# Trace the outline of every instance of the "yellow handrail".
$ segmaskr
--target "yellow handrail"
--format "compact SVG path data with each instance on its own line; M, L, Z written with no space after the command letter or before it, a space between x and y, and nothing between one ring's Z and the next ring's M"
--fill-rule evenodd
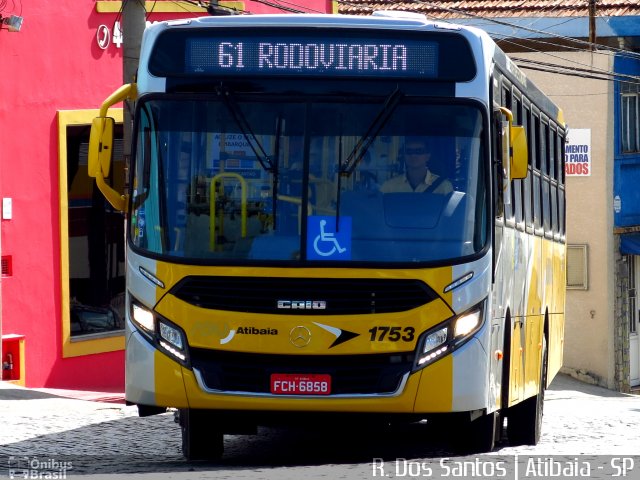
M223 178L233 178L239 181L241 186L241 234L242 238L246 238L247 228L247 184L244 178L239 174L231 172L224 172L216 175L211 179L210 192L210 250L214 252L216 245L216 218L217 214L216 209L216 188L218 181ZM222 212L220 222L221 234L222 232L222 216L225 214Z

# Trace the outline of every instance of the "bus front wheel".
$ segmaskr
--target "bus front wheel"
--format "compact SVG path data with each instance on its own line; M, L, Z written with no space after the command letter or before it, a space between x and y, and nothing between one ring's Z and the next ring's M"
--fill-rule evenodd
M487 453L493 450L500 435L500 423L501 417L499 412L492 412L494 413L485 414L471 421L468 420L464 421L461 429L456 428L457 448L461 453L466 454Z
M208 411L193 409L179 409L179 423L181 427L182 439L182 450L184 457L188 460L217 460L221 458L224 450L223 441L224 436L222 432L216 428L214 417Z
M546 339L543 337L540 379L540 383L537 395L527 399L520 403L508 409L507 434L510 445L536 445L540 438L541 434L547 371L547 348Z

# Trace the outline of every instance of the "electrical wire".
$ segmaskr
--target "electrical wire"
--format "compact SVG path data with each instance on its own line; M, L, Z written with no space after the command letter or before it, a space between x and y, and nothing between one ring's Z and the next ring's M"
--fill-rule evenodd
M120 2L120 7L113 22L112 31L115 35L116 30L116 26L117 24L119 29L121 32L121 29L120 24L121 26L120 20L122 16L123 11L125 2L130 0L122 0L121 4Z
M602 50L593 50L594 54L608 54L613 51L620 56L635 59L640 57L640 54L628 50L594 44L573 38L555 34L542 30L533 29L485 17L460 10L444 7L440 4L435 4L432 2L420 0L415 0L411 3L433 6L442 10L458 14L462 14L474 18L484 20L489 24L496 24L510 27L516 30L520 29L554 37L570 42L585 45L592 47L600 47ZM485 29L490 36L503 38L498 41L508 44L512 44L522 48L567 62L573 63L582 67L588 67L588 71L592 72L593 78L598 79L609 79L609 77L602 78L610 73L608 70L602 69L573 60L562 57L546 51L542 51L513 41L513 36L490 31ZM561 46L568 50L584 51L584 49L563 45L553 42L538 40L530 40L528 41L555 46ZM640 77L630 75L627 80L613 79L613 81L619 81L625 83L635 83L639 81ZM354 4L346 0L336 0L340 3L362 8L362 4ZM581 76L580 74L567 72L568 69L556 72L568 75ZM440 19L438 20L447 23L455 23L455 19ZM398 6L399 2L394 1L384 2L393 6ZM552 67L538 67L526 67L533 70L544 68L550 69ZM559 69L564 67L564 65L556 65ZM371 10L376 10L368 6L365 6Z
M510 44L522 49L527 49L535 53L540 53L552 57L560 59L560 60L576 64L582 66L588 66L592 69L599 70L603 72L608 72L608 70L586 64L554 54L548 51L539 50L527 45L512 40L512 37L508 36L504 36L499 42L506 44ZM586 50L575 47L563 46L567 50L575 52L587 52ZM535 40L535 44L540 44L554 46L559 46L557 43L547 42L540 40ZM593 53L604 55L608 55L610 52L593 51ZM635 58L635 57L622 54L616 54L621 57L631 58ZM498 38L502 34L490 34L491 35Z
M640 81L640 77L631 75L614 74L606 70L569 59L513 41L513 36L487 30L488 34L494 37L503 37L497 41L510 44L566 62L587 68L569 67L565 65L531 61L526 59L516 59L523 68L579 77L628 83L635 83ZM597 46L608 53L612 51L619 52L620 56L635 58L640 55L627 50L610 47L602 48L602 46L570 37L552 33L548 31L535 29L490 18L453 8L448 8L430 1L415 0L411 3L430 6L452 13L459 14L485 21L490 25L500 25L550 36L571 43L575 43L592 47ZM293 13L323 13L290 1L282 0L253 0L253 2L276 8L282 11ZM376 10L368 5L355 4L346 0L337 0L341 4L354 6L371 10ZM560 46L560 44L550 41L531 39L529 41L545 45ZM561 45L565 50L584 51L582 49L568 45ZM571 18L552 26L556 27L575 19ZM183 0L188 3L201 6L201 3L190 0ZM151 14L158 0L156 0L147 15ZM386 2L394 6L400 5L397 1ZM451 19L441 19L447 23L456 23ZM598 50L593 51L597 54L605 54L605 52ZM121 16L122 8L117 16ZM2 0L5 4L6 0Z
M612 72L608 70L590 65L558 55L516 43L509 40L502 40L506 43L511 43L521 48L527 49L532 53L538 53L564 62L563 64L557 63L550 63L522 58L509 54L510 58L521 68L543 71L584 78L607 80L627 84L636 84L640 83L640 76ZM570 63L580 66L576 67L567 66L566 63Z
M157 0L154 0L154 2L151 8L147 13L146 8L146 2L142 5L145 10L145 20L148 21L150 16L153 12L157 3Z
M623 83L634 83L639 81L640 77L621 74L613 74L605 69L585 64L575 60L562 57L549 52L543 51L517 43L512 40L513 36L493 32L493 36L503 37L502 42L511 44L566 62L589 68L568 67L564 65L540 62L536 65L530 63L522 68L524 68L555 72L561 74L593 79L617 81ZM444 7L440 4L435 4L429 1L415 0L411 3L434 6L448 12L463 14L473 18L484 20L489 24L496 24L550 36L572 43L593 47L597 46L606 51L593 50L595 54L608 54L612 51L617 52L621 56L636 58L640 55L627 50L611 47L597 45L584 41L546 31L521 26L485 17L460 10ZM558 43L535 39L530 41L553 46L559 46ZM362 4L355 4L346 0L338 0L338 3L356 6L362 9ZM262 0L253 0L259 3L280 8L273 2ZM583 49L569 45L562 45L566 50L583 51ZM552 26L556 27L574 20L574 17ZM390 1L391 5L400 5L395 1ZM448 23L455 23L450 19L443 19ZM285 6L286 11L295 10ZM285 2L291 5L301 6L290 2ZM363 8L375 10L367 5ZM294 13L304 13L298 9ZM528 62L521 59L523 64Z
M534 24L545 18L546 18L550 17L553 12L564 6L562 1L558 1L556 5L550 10L546 13L545 17L539 17L535 18L532 22L528 24L528 27L531 28L533 24ZM562 23L562 24L567 23L571 20L567 20L567 21Z
M291 6L290 8L299 9L295 13L314 13L323 14L327 12L320 10L313 9L304 5L290 1L284 0L274 0L270 3L275 4L273 5L269 5L279 9L281 7L275 7L275 5L279 5L285 4ZM253 0L254 2L259 3L265 4L265 2L258 0Z
M266 0L253 0L253 2L276 8L285 12L294 13L307 13L309 12L304 10L298 9L291 7L284 6L272 1ZM297 8L302 6L296 4Z
M432 7L442 11L476 19L484 20L492 24L510 27L515 30L522 30L530 32L549 36L569 42L594 48L598 45L587 41L550 32L550 31L535 29L492 18L487 17L463 10L444 6L442 4L426 0L412 0L410 3ZM603 49L626 52L631 55L640 57L640 54L624 49L606 46L600 46ZM338 3L361 8L362 4L355 4L346 0L336 0ZM392 0L384 3L384 5L399 6L409 2L400 2ZM455 19L437 19L440 21L448 23L455 23ZM367 6L371 11L376 9Z
M595 44L596 49L590 51L593 53L597 55L607 55L611 53L614 53L622 58L639 59L640 55L636 52L624 49L618 49L604 45L599 44ZM581 51L589 51L582 48L569 45L557 42L539 39L526 39L526 41L534 44L547 45L555 48L560 47L566 50ZM519 43L512 40L514 35L509 35L489 30L490 29L484 29L492 38L499 38L498 42L508 43L522 47L524 47L523 43Z
M631 75L621 74L610 72L599 72L582 68L562 66L555 64L520 58L512 58L520 68L524 68L558 74L590 79L603 80L615 82L622 84L640 84L640 77Z
M0 26L1 24L1 20L3 17L2 13L4 13L8 6L8 0L0 0ZM12 0L12 4L11 8L8 9L9 12L15 12L17 8L15 0ZM23 7L22 2L21 0L19 2L19 11L17 12L17 16L22 16L22 11Z
M493 32L494 37L503 37L502 42L516 45L520 48L526 48L534 52L540 53L553 58L587 68L570 67L541 62L537 65L530 64L525 68L534 69L551 69L556 68L558 73L565 75L584 76L589 75L584 78L603 79L628 83L633 83L639 80L638 76L619 74L613 74L605 69L585 64L575 60L562 57L549 52L543 51L517 43L512 40L513 36ZM440 4L436 4L430 1L418 0L412 0L414 4L432 6L448 12L466 15L470 17L485 20L490 24L495 24L551 36L568 42L593 47L597 46L606 51L594 50L594 54L609 54L612 50L622 56L636 59L639 55L628 50L591 44L592 43L542 30L535 29L489 18L457 9L444 7ZM301 10L302 6L294 2L282 0L252 0L255 2L293 13L308 13L308 11ZM535 39L530 41L557 47L559 43ZM562 45L566 50L583 51L583 49L569 45ZM361 7L361 4L355 4L346 0L338 0L338 3ZM552 26L557 27L576 19L570 18ZM399 5L398 1L390 1L391 5ZM448 19L443 19L448 23L455 23ZM375 9L368 6L363 6L371 10ZM523 6L526 0L522 1ZM559 3L555 8L559 8Z
M201 0L182 0L182 2L188 3L195 6L202 8L206 10L208 5L210 6L212 4L209 2L205 2ZM240 10L234 7L226 7L225 5L224 9L232 11L237 13L235 14L247 14L248 12L244 10ZM201 16L194 12L194 17ZM172 2L180 5L179 1Z
M164 3L170 3L183 10L182 14L183 13L187 13L192 14L193 18L197 18L201 16L206 13L207 6L200 1L188 0L175 0L171 1L165 0ZM145 7L145 15L146 21L148 21L155 8L157 3L160 0L155 0L152 6L147 12ZM186 3L203 9L203 12L195 12L190 10L182 4ZM234 8L229 8L229 10L233 10L237 12L244 13L244 11L240 11Z

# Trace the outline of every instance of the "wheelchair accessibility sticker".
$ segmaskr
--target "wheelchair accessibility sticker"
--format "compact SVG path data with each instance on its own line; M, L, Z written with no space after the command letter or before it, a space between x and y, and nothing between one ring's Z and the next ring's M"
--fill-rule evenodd
M336 218L328 216L311 216L308 218L307 253L307 258L311 260L351 260L351 236L352 226L351 217L340 217L338 227L336 230Z

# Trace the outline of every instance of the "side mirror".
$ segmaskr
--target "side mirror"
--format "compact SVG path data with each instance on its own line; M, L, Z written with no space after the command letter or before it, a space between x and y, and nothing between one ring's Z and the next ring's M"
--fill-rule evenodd
M118 192L105 182L105 178L109 175L112 159L112 154L114 139L114 119L107 116L108 109L115 104L128 99L135 100L137 93L136 84L127 84L122 86L106 99L101 106L99 116L93 120L91 129L88 156L88 175L96 179L96 184L98 188L113 207L119 211L125 211L127 204L127 197Z
M528 163L528 153L526 133L523 126L511 126L511 131L510 135L511 141L511 162L510 175L511 179L523 179L527 177Z
M522 179L526 178L528 166L528 153L526 133L523 126L513 125L513 115L511 111L503 106L499 108L502 115L506 116L508 121L503 123L503 142L506 139L507 144L503 143L503 159L505 174L505 180Z
M108 177L109 175L112 158L112 154L114 137L114 128L115 122L113 118L107 117L97 117L93 119L90 135L88 154L88 175L95 178L99 173L103 177Z

